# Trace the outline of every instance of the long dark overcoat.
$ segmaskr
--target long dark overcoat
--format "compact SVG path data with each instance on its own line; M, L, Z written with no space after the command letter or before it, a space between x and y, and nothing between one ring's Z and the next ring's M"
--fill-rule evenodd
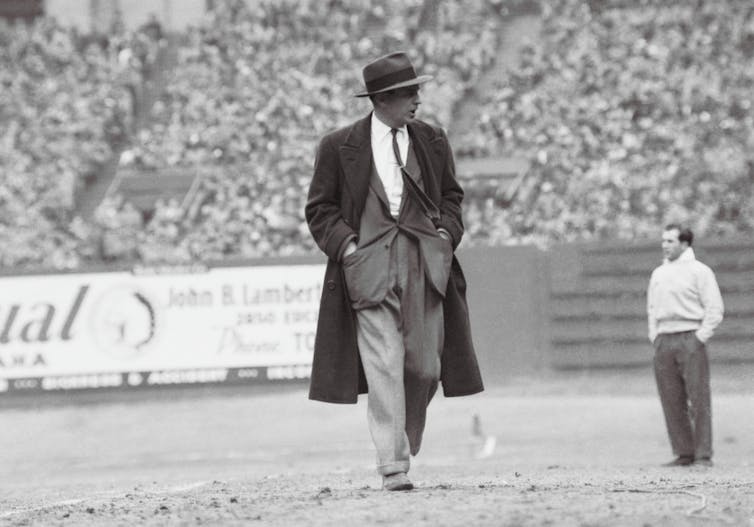
M325 136L319 144L305 211L308 225L317 244L328 257L320 306L309 395L310 399L335 403L355 403L359 393L365 393L367 388L357 346L355 315L348 297L342 266L338 260L345 241L359 232L360 220L367 196L372 169L371 130L371 115ZM454 256L444 303L445 337L441 363L441 380L444 396L474 395L484 389L472 342L466 296L466 282L460 265ZM460 206L464 194L455 177L455 168L451 149L444 131L423 122L415 120L408 124L408 130L421 172L426 193L440 209L441 217L439 226L449 232L454 250L464 234Z

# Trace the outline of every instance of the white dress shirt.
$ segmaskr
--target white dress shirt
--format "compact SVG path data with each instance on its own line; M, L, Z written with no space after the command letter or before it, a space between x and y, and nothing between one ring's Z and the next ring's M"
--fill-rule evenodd
M383 123L373 112L371 120L371 140L372 152L375 166L388 198L391 216L398 217L403 189L403 182L402 175L393 150L391 127ZM406 162L409 146L409 139L407 129L405 125L397 131L397 140L402 161Z

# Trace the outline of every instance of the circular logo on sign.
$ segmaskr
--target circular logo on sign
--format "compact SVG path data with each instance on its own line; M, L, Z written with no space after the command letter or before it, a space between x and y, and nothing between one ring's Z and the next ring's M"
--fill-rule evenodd
M144 291L129 285L123 285L108 290L101 295L94 304L91 317L94 335L99 347L109 354L119 358L132 358L143 353L155 339L157 331L157 316L154 303Z

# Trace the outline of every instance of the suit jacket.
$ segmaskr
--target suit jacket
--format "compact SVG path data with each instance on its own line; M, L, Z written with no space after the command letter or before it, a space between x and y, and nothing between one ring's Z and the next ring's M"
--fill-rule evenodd
M428 284L435 292L444 297L453 255L451 243L442 237L428 216L410 192L405 187L398 219L391 216L388 197L375 167L372 163L369 188L361 217L357 243L357 251L342 258L341 262L351 304L354 309L362 309L376 305L384 300L389 289L391 247L398 233L402 232L417 244L422 262L417 270L423 274L410 277L411 281L421 280L426 277ZM423 188L421 173L413 148L409 148L406 169L419 188ZM414 320L406 320L407 325L412 325Z
M318 320L309 397L316 400L339 403L356 403L358 394L367 390L357 346L354 310L349 299L340 258L346 242L358 235L371 177L372 159L370 128L370 115L348 126L329 134L320 141L305 211L306 219L315 241L328 258ZM454 250L463 236L461 205L463 191L456 180L452 152L444 131L417 120L408 123L408 130L420 169L425 192L441 212L438 226L449 233ZM441 382L445 396L469 395L484 390L472 342L466 297L466 283L458 260L454 256L444 298L445 340L442 355Z

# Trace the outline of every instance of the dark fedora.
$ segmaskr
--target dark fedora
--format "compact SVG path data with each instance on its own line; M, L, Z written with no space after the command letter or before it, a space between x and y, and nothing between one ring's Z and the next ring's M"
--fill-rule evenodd
M363 69L363 75L366 91L355 95L357 97L363 97L399 88L421 84L432 79L430 75L417 76L408 56L403 52L396 52L381 57L366 65Z

